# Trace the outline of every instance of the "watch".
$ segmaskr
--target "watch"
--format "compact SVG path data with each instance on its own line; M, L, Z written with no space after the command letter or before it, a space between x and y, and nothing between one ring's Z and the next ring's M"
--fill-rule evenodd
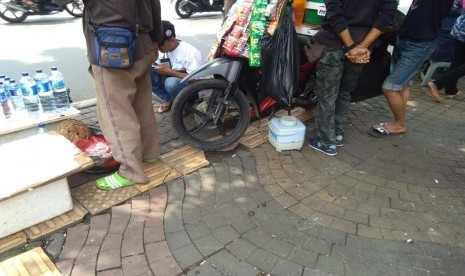
M353 44L347 47L343 46L343 48L342 48L344 53L347 53L351 50L358 46L356 43L353 43Z

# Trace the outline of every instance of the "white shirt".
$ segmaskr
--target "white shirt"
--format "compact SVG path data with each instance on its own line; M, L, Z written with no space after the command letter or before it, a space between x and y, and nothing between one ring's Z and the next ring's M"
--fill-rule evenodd
M167 53L167 56L170 60L171 68L176 71L185 71L189 74L190 73L198 68L204 64L202 60L200 51L190 44L181 40L179 44L173 51Z

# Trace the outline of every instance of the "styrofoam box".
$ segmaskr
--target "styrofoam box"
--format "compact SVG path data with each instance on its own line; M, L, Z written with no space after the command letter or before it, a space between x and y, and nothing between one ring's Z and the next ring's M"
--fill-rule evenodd
M72 209L73 205L67 180L66 177L36 188L34 188L6 199L0 200L0 238L5 237L29 227L53 218L62 214Z
M301 121L296 118L292 116L283 116L280 118L274 118L269 122L269 126L268 139L272 145L276 148L277 151L298 149L302 148L305 138L305 125Z

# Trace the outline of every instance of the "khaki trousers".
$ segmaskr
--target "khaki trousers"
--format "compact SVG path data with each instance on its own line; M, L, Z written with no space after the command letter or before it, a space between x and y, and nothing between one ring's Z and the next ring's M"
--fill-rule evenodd
M143 59L135 62L130 69L119 69L105 68L95 65L91 65L90 69L96 94L98 118L101 129L111 149L114 159L121 164L119 171L120 175L137 183L148 183L148 178L143 171L142 163L143 159L159 157L159 141L156 121L152 103L152 92L149 72L151 64L155 57L154 53L144 55Z

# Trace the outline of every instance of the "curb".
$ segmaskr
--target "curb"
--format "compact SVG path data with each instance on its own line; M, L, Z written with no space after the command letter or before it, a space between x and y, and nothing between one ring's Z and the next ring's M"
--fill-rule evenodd
M75 107L77 109L81 109L96 105L96 98L92 98L92 99L85 100L77 102L72 103L71 106Z

